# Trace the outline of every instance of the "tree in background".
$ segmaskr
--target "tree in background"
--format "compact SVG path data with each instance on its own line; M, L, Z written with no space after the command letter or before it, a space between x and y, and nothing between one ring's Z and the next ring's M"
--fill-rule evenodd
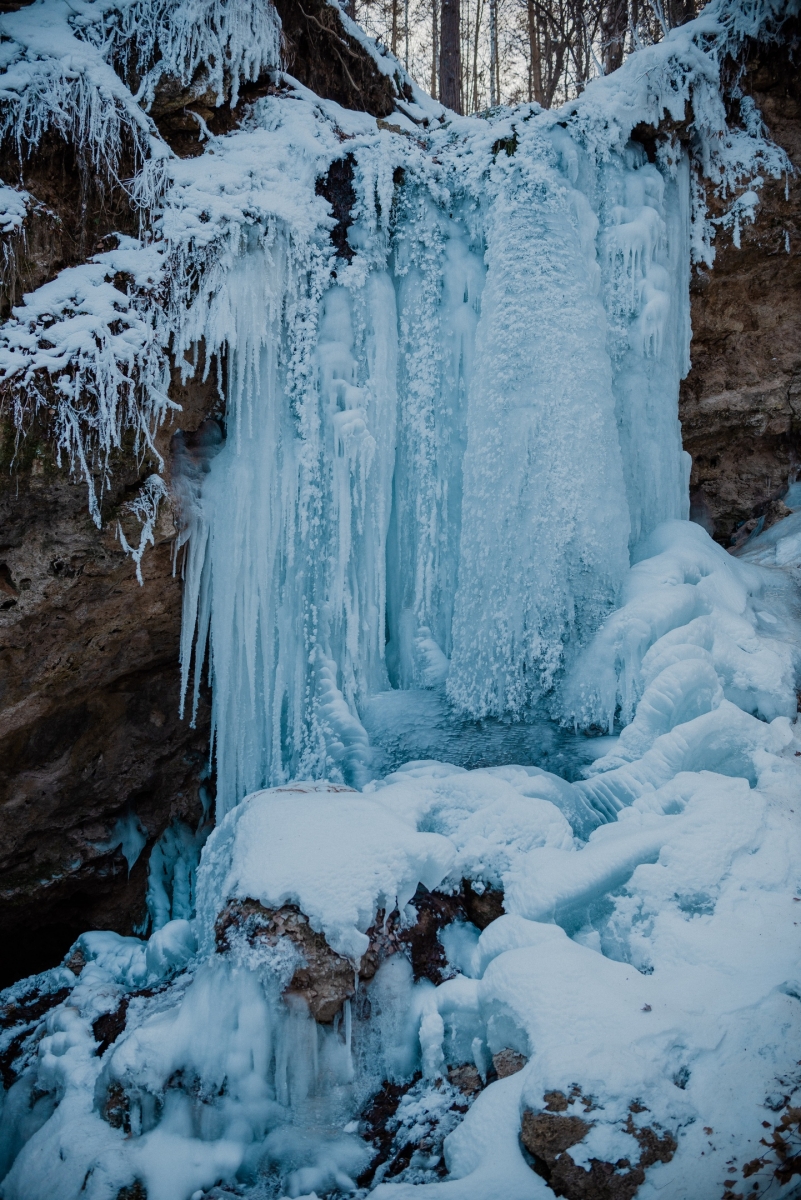
M446 106L458 113L464 112L463 95L461 40L461 0L441 0L440 43L440 68L439 72L440 92L439 97Z
M499 103L535 102L551 108L578 95L592 77L612 72L636 47L658 41L672 28L696 16L696 0L348 0L363 26L402 60L413 77L455 112L475 113Z

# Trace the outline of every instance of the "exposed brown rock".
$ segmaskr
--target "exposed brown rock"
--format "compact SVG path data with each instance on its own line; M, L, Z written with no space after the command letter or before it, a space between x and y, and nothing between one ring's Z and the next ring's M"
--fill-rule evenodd
M484 885L483 890L478 891L470 880L464 879L462 883L463 896L462 901L465 912L469 921L481 930L485 929L490 923L500 917L504 912L503 902L504 898L502 890Z
M637 1127L629 1114L625 1129L639 1144L639 1157L635 1164L624 1158L614 1163L591 1159L588 1171L577 1165L568 1151L581 1142L590 1131L594 1121L579 1116L565 1114L571 1099L578 1097L578 1089L574 1088L569 1097L560 1092L550 1092L544 1098L546 1110L538 1112L524 1111L521 1132L521 1142L532 1158L534 1168L546 1181L555 1194L571 1200L632 1200L645 1178L646 1169L658 1162L670 1162L677 1148L677 1143L670 1133L658 1132L649 1126ZM640 1104L631 1105L631 1112L645 1111Z
M137 1179L133 1183L122 1188L117 1194L115 1200L148 1200L147 1191L144 1184L141 1180Z
M403 94L402 84L381 73L368 53L345 29L337 9L321 0L279 0L276 6L282 22L282 61L288 72L322 98L334 100L346 108L367 112L380 119L395 111L397 98ZM279 71L270 72L255 81L240 85L237 105L233 109L227 101L218 105L216 90L210 88L202 68L188 86L167 75L160 80L149 112L164 139L176 153L183 157L197 156L203 152L206 136L203 126L214 136L220 136L238 127L251 104L262 96L280 93L286 89Z
M178 718L179 682L177 658L181 608L181 581L173 575L171 550L175 529L166 510L158 526L156 546L143 562L146 587L138 587L133 564L115 539L115 511L139 488L141 466L120 460L104 510L109 523L99 532L88 515L86 486L54 467L51 450L32 434L22 443L17 464L10 470L13 433L6 428L6 451L0 483L0 555L6 587L0 595L0 875L0 924L5 950L0 978L4 983L57 963L86 928L108 928L128 934L143 915L147 848L131 870L111 837L117 820L134 813L151 844L175 816L197 824L203 808L198 795L208 756L208 703L204 696L196 730Z
M522 1142L532 1155L542 1159L551 1166L563 1152L582 1140L590 1130L591 1124L577 1116L564 1116L549 1112L534 1113L526 1110L523 1117L522 1132Z
M347 34L336 10L324 0L277 0L276 6L282 23L283 52L287 70L302 83L321 97L334 100L344 107L366 112L378 117L385 117L394 111L396 97L400 89L399 83L380 73L374 62L355 39Z
M476 1066L472 1062L448 1067L447 1074L449 1082L465 1095L472 1097L484 1088L484 1084Z
M21 158L13 141L0 144L0 179L8 185L23 188L31 194L32 202L20 232L0 236L0 262L0 320L9 316L12 305L20 303L23 295L51 280L61 271L115 245L117 240L107 242L108 235L119 233L136 236L139 226L139 216L124 188L106 176L89 161L88 156L54 132L48 132L36 148L27 147ZM122 179L134 174L133 152L123 139L123 150L118 173Z
M756 514L737 527L731 539L731 548L736 549L743 545L750 535L757 532L763 532L792 512L781 500L773 500L756 506Z
M232 947L235 935L243 936L250 945L274 945L283 937L289 938L302 955L306 965L297 968L284 994L304 1001L314 1019L322 1024L331 1023L342 1008L344 1001L354 996L356 977L353 964L330 948L323 934L312 929L306 916L294 905L285 905L275 909L267 909L255 900L230 900L218 917L214 928L218 952L224 952Z
M498 1078L505 1078L521 1071L528 1061L526 1056L509 1048L505 1048L492 1055L493 1066Z
M70 988L66 986L51 992L44 992L36 988L19 998L13 1003L0 1007L0 1032L16 1030L15 1034L5 1045L0 1055L0 1081L5 1088L9 1088L18 1077L17 1060L26 1048L25 1044L34 1033L47 1013L67 998Z
M221 136L238 128L251 105L262 96L277 94L284 90L276 72L270 72L257 81L241 84L237 104L234 108L227 101L218 106L216 90L209 88L206 77L201 73L188 87L173 77L165 76L159 82L149 114L153 119L161 135L173 151L181 157L196 157L202 154L207 144L207 131L213 136Z
M417 1183L432 1182L447 1175L442 1151L445 1138L463 1119L478 1091L460 1087L452 1082L423 1080L419 1072L409 1082L401 1085L385 1082L363 1112L360 1123L360 1135L374 1147L375 1155L369 1166L356 1180L360 1188L371 1188L386 1180ZM413 1104L413 1115L404 1117L403 1102L408 1095ZM433 1093L439 1093L436 1104L429 1110L425 1099Z
M130 1134L130 1100L122 1085L115 1081L109 1087L102 1097L99 1107L100 1115L114 1128L122 1130L125 1134Z
M400 930L398 937L407 949L412 965L415 980L425 977L438 985L448 974L448 965L444 949L438 937L440 930L457 919L466 919L460 895L447 896L435 891L430 892L420 884L411 902L417 913L417 921L411 927Z
M412 965L415 979L426 978L437 984L454 972L448 965L443 946L439 939L439 932L454 921L470 922L482 929L503 912L503 892L488 887L480 894L474 891L470 881L465 879L460 890L451 895L435 891L430 892L420 884L411 903L418 913L416 922L410 927L398 930L397 939L407 949Z
M681 389L680 410L684 445L693 457L691 484L692 515L726 546L740 524L762 514L785 491L789 475L801 466L801 176L789 179L789 198L785 198L785 181L766 180L760 192L760 205L755 225L742 228L740 249L734 246L731 231L718 231L713 269L695 269L691 283L692 327L692 368ZM798 23L788 23L783 42L753 48L741 86L746 94L752 95L773 139L786 150L796 167L801 169L801 76L793 48Z
M94 1037L98 1044L97 1054L102 1056L105 1052L119 1037L125 1029L130 996L123 996L117 1008L108 1013L104 1013L93 1022L92 1028Z
M374 1146L376 1153L372 1162L357 1182L360 1187L369 1187L378 1168L390 1158L394 1139L393 1119L402 1099L421 1078L421 1073L417 1072L409 1083L401 1084L385 1081L362 1114L362 1137Z

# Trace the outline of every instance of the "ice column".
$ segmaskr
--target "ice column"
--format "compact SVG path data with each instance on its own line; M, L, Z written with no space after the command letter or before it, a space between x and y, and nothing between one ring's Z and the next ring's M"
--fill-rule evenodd
M387 685L384 668L385 556L395 438L396 321L394 292L387 273L375 270L353 290L331 287L305 324L303 345L298 343L298 306L309 288L303 264L292 252L287 235L279 231L270 242L254 234L231 269L226 289L230 314L226 444L210 465L193 520L185 598L183 663L188 672L192 626L198 625L196 661L201 663L208 638L213 688L213 725L218 771L218 818L249 792L299 774L338 776L361 783L369 746L355 710L358 698ZM299 390L289 384L289 363L305 382ZM298 372L296 358L306 353L305 369Z
M647 161L641 148L630 146L622 156L617 156L603 169L600 242L604 300L609 322L608 346L613 368L613 386L631 522L631 546L636 545L664 519L687 517L689 459L682 449L677 407L680 381L689 369L690 318L689 313L690 219L689 208L689 169L685 154L663 172Z
M487 275L476 339L476 363L469 394L467 447L464 459L460 558L448 692L452 700L474 716L509 713L519 715L552 685L571 643L587 637L614 603L627 564L628 515L603 308L597 293L599 277L594 241L597 223L586 200L536 147L526 156L523 145L502 167L505 173L487 218Z
M399 330L399 413L397 454L394 466L393 509L387 552L388 594L388 666L393 686L410 687L431 682L431 652L447 668L445 657L450 655L453 608L457 581L462 498L462 464L467 434L467 391L473 368L475 333L484 278L483 248L456 211L451 217L433 202L426 190L412 187L400 200L395 252Z

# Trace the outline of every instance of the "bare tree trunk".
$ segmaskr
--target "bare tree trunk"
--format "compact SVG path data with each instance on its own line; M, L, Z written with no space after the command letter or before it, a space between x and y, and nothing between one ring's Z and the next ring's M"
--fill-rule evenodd
M494 107L499 101L497 86L498 64L497 7L497 0L489 0L490 26L490 106Z
M607 0L601 16L601 31L604 73L609 74L621 66L623 61L624 46L628 23L628 8L626 0Z
M529 101L534 100L544 106L545 100L542 79L542 65L538 19L533 0L527 0L528 35L530 56L529 65Z
M470 111L470 89L469 85L471 21L471 0L464 0L464 4L460 4L460 63L461 69L460 82L461 112L465 113Z
M431 95L434 99L438 99L438 77L439 43L439 23L438 0L432 0L432 52L431 75L431 85L430 89Z
M638 34L639 18L639 0L630 0L629 7L629 29L631 34L633 45L636 50L639 38Z
M696 16L696 8L694 0L669 0L665 5L668 22L671 28L681 25L692 19Z
M460 0L441 0L440 74L440 98L443 104L458 113L462 113L461 85Z
M392 17L391 30L391 51L393 55L397 56L398 40L399 14L399 0L392 0L391 17Z
M496 0L496 53L495 57L496 67L496 91L498 103L501 104L500 69L500 0Z
M404 0L404 26L405 46L404 63L407 73L409 69L409 0Z
M472 106L471 111L478 111L479 104L478 93L478 50L483 0L477 0L476 14L473 40L472 99Z
M548 86L545 90L545 106L548 108L552 107L554 100L565 66L566 41L561 37L555 42L548 31L546 33L546 58L549 68Z

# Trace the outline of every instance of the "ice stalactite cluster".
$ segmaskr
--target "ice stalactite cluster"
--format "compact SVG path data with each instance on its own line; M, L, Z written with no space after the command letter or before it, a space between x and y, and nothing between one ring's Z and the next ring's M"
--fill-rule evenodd
M333 284L323 237L305 239L278 213L247 236L210 305L206 329L229 350L227 440L197 498L188 548L186 638L191 638L197 610L199 664L209 638L222 813L249 790L290 776L337 772L357 784L369 776L369 749L357 715L372 693L446 682L450 702L473 716L525 714L554 693L565 665L617 602L629 546L661 520L686 515L686 474L674 402L687 361L689 229L686 161L665 179L636 148L602 166L550 119L529 109L514 120L428 135L438 162L397 136L368 134L349 117L355 209L348 235L353 260L337 259ZM320 152L328 131L298 99L260 101L255 118L273 164L284 163L304 135ZM303 217L325 221L324 207L310 191ZM255 132L218 149L239 164L239 146Z

